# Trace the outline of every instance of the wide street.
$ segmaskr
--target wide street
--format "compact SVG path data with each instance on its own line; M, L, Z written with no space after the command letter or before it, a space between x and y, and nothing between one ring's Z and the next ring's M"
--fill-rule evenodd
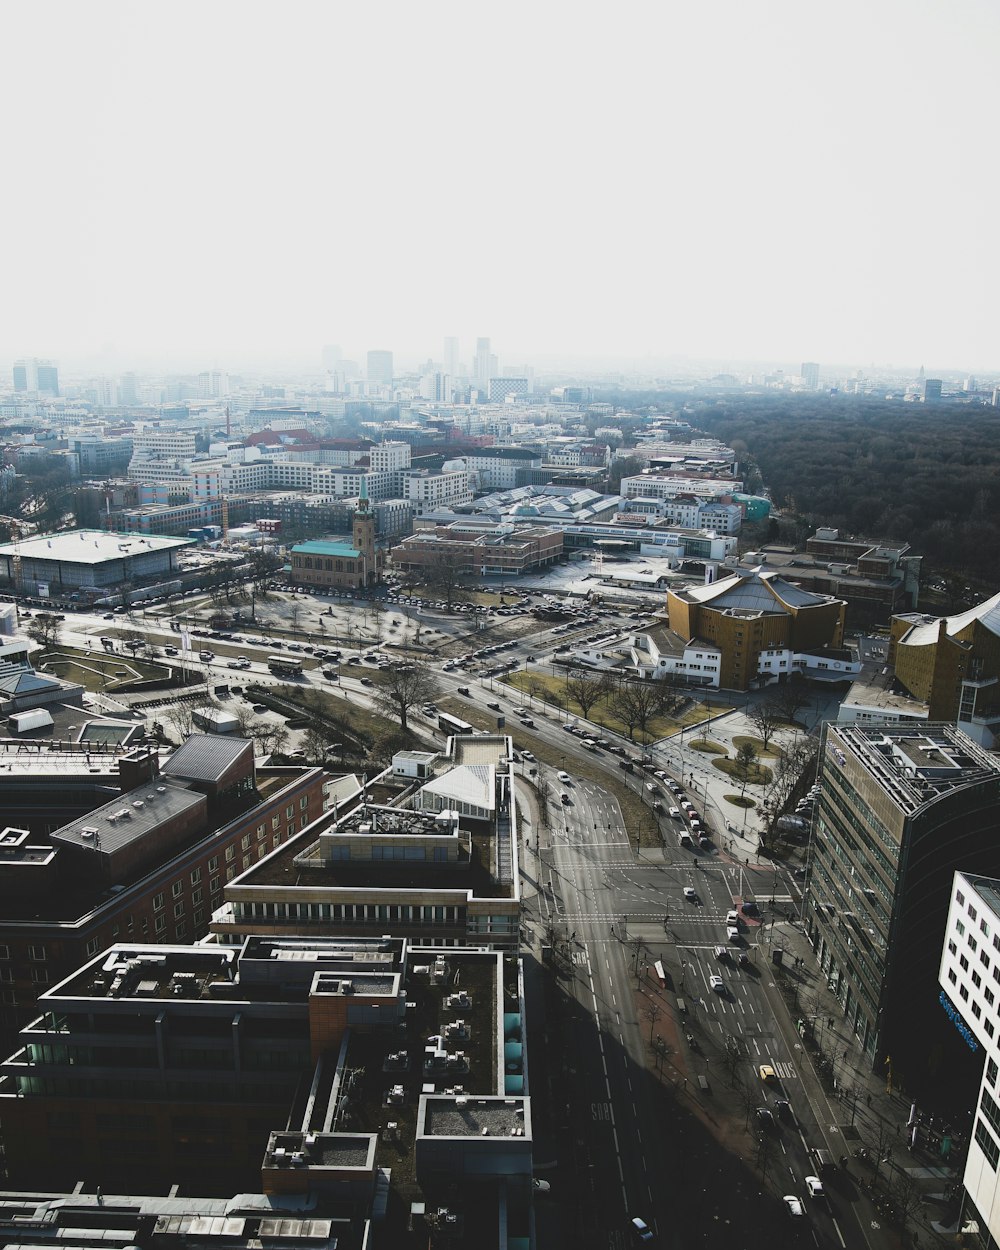
M552 1235L564 1244L624 1249L635 1214L649 1222L664 1245L695 1245L732 1250L734 1231L831 1247L873 1245L858 1213L867 1207L846 1177L826 1178L827 1198L810 1198L804 1180L818 1171L807 1150L824 1144L820 1116L827 1114L804 1079L803 1056L772 976L771 954L780 945L785 913L798 910L798 885L785 870L757 857L755 829L726 828L721 795L733 785L680 735L655 744L649 753L659 772L621 769L617 755L589 750L565 727L578 721L468 667L446 669L443 654L431 661L442 698L503 724L519 752L534 747L520 762L521 858L528 949L539 958L551 947L545 1023L553 1145L564 1194ZM195 640L188 663L209 683L236 680L227 663L238 654L251 661L237 680L268 684L268 641L250 632L240 643ZM101 655L100 637L141 634L156 648L177 644L177 634L152 614L140 623L81 613L65 619L61 641ZM551 673L553 626L521 617L528 629L504 649L504 660ZM337 683L324 680L319 667L306 667L302 681L336 697L369 700L364 668L342 666ZM642 800L647 837L627 827L614 792L599 781L602 771ZM421 623L447 643L458 627L475 642L477 623L424 613ZM725 743L750 730L742 707L712 722L712 738ZM384 637L414 629L413 615L389 607L379 628ZM681 847L692 813L708 828L709 846ZM637 760L642 750L612 732L593 731ZM319 618L331 605L306 597L299 615ZM805 1214L793 1219L781 1199L786 1193L800 1198ZM727 915L738 910L739 941L727 936ZM417 729L439 736L434 719L416 715ZM694 811L674 818L668 811L689 796ZM337 603L338 632L354 608ZM218 653L206 662L195 660L198 645ZM761 1064L774 1070L774 1082L761 1081ZM532 719L530 733L517 722Z

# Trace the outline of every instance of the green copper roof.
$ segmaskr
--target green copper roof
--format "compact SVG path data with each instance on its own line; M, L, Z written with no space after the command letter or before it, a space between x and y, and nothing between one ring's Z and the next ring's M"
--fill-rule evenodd
M337 541L314 540L305 542L295 545L292 549L292 553L343 558L358 558L362 553L349 544Z

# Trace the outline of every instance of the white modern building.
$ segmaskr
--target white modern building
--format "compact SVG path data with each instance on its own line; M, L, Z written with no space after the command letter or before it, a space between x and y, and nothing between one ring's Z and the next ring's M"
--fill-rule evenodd
M981 1244L995 1245L1000 1238L1000 1031L1000 879L955 872L939 975L940 1005L955 1027L958 1036L982 1064L982 1076L975 1108L963 1180L965 1194L962 1219L963 1231L978 1235Z

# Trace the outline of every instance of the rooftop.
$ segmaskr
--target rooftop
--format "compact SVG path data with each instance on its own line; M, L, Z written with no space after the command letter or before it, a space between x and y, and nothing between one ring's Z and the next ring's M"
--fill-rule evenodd
M901 614L901 619L913 621L913 626L899 641L902 645L909 646L932 645L938 641L940 628L943 621L948 637L955 637L974 622L979 622L985 629L996 637L1000 637L1000 592L989 599L963 612L950 617L937 617L918 613Z
M186 780L209 782L217 784L224 778L227 772L242 761L249 751L252 762L252 744L246 739L206 734L193 734L171 756L163 766L162 773Z
M108 855L144 837L166 821L206 806L205 796L165 777L157 778L120 796L50 834L51 841L58 846L67 844Z
M351 544L343 541L327 540L312 540L297 544L292 549L293 554L314 555L332 558L358 558L362 553Z
M1000 796L1000 761L951 724L907 724L830 726L827 743L827 769L831 759L842 768L848 763L843 747L852 751L859 762L877 781L904 813L912 814L941 796L960 788L991 783Z
M0 545L0 555L94 565L150 553L176 550L193 544L192 539L134 534L119 534L96 530L78 530L23 539L17 542Z

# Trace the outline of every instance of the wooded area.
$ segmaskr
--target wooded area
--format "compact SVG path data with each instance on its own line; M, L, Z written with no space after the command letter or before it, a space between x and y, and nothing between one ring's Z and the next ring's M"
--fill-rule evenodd
M765 396L728 399L709 405L689 417L692 423L755 461L776 505L814 526L827 524L859 537L905 541L935 569L970 576L984 589L1000 589L1000 574L996 554L1000 546L1000 410L955 404L925 406L833 396L784 397Z

